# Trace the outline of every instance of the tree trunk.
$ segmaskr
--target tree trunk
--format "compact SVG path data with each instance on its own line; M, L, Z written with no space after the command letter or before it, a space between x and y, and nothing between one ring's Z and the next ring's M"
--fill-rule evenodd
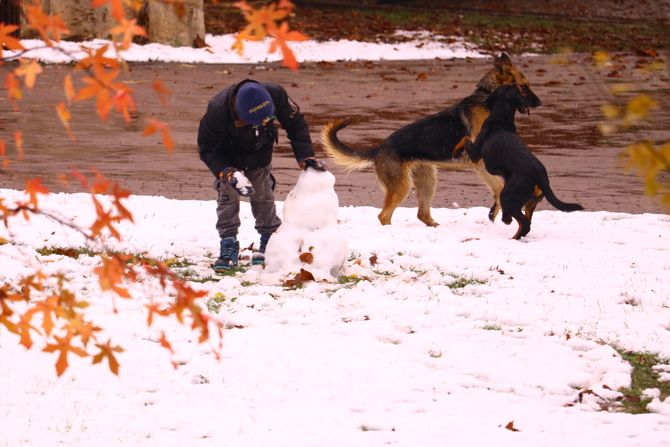
M9 25L21 25L20 15L21 5L21 0L0 0L0 22ZM11 34L15 37L19 37L20 31L18 30Z
M194 42L197 38L204 39L205 35L204 12L204 0L184 0L184 9L181 17L175 12L174 5L170 4L166 4L158 0L149 0L148 9L148 33L149 41L177 46L193 46Z

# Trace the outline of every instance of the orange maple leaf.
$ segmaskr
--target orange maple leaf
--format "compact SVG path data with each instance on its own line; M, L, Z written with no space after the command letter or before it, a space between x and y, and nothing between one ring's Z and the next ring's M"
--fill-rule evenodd
M167 349L170 353L174 354L174 351L171 344L167 338L164 332L161 332L160 344L163 348Z
M81 357L85 357L89 354L84 350L71 344L71 335L63 338L57 336L53 336L57 343L48 345L41 351L50 353L58 351L59 355L56 365L56 371L58 376L62 375L68 367L67 355L71 352Z
M121 235L114 225L119 221L118 217L113 215L111 210L106 210L96 197L92 196L96 212L96 220L91 226L91 238L95 239L103 234L101 233L106 229L108 230L111 236L118 240L121 240ZM107 289L111 289L121 296L125 297L129 297L128 293L124 288L122 293L121 293L113 287L107 287ZM115 285L115 282L110 283Z
M17 159L22 161L24 152L23 149L23 136L21 131L15 131L14 134L14 138L17 151Z
M157 80L152 83L152 87L154 91L158 94L161 104L165 106L169 105L169 101L168 98L171 94L171 90L166 87L162 81Z
M91 322L85 321L81 313L77 313L75 316L69 319L66 330L74 336L80 337L83 345L87 346L90 340L95 338L95 333L101 331L102 329Z
M16 25L5 25L4 23L0 23L0 60L4 59L3 58L3 48L19 51L25 49L19 40L11 35L14 32L20 28Z
M116 90L114 95L111 99L111 102L115 110L119 112L123 116L126 123L131 123L131 112L136 112L136 106L132 94L132 89L124 85L120 85L120 87Z
M146 36L146 30L141 26L137 26L137 19L127 20L125 17L120 20L119 24L111 29L111 33L115 41L117 37L122 37L119 48L126 50L126 49L130 48L134 36Z
M102 120L106 120L113 105L110 92L116 90L120 84L112 82L120 73L119 69L112 70L98 73L93 77L87 76L81 80L88 86L81 88L75 98L78 101L89 99L95 96L96 100L96 111Z
M121 188L118 183L114 183L112 189L113 203L116 208L118 214L121 219L126 219L133 223L133 217L131 212L123 205L121 201L130 197L130 191Z
M39 5L29 5L24 8L26 18L30 27L39 33L41 40L45 42L49 47L53 46L52 39L57 42L59 42L62 36L69 33L69 31L66 25L60 18L58 15L49 15L45 13Z
M119 296L123 298L131 298L128 290L120 285L124 281L126 270L125 259L121 256L115 256L109 257L105 256L101 256L102 265L98 267L94 270L98 276L99 284L102 290L105 291L111 290Z
M95 170L95 177L89 189L92 194L106 194L109 190L111 186L112 182L101 173Z
M270 46L270 53L275 52L278 46L280 48L283 56L282 64L287 67L293 70L298 70L298 63L293 52L287 44L288 41L304 41L309 39L309 37L298 31L289 31L287 22L283 22L276 31L275 38Z
M70 127L71 114L67 106L64 102L60 102L56 107L56 111L59 118L61 122L65 128L68 135L73 142L76 138Z
M116 375L118 375L119 369L119 364L114 354L115 352L120 353L125 350L119 346L111 346L111 340L109 340L104 344L96 344L96 347L101 351L93 357L92 363L95 364L102 362L106 358L109 365L110 371Z
M17 68L15 70L16 75L24 78L24 83L29 89L33 89L37 77L43 70L41 66L37 61L33 59L29 60L21 58L20 61L21 65Z
M5 78L4 85L8 93L8 97L13 103L18 100L22 99L23 95L19 81L13 72L9 72ZM17 110L16 104L13 109Z
M49 195L49 190L42 184L40 176L26 181L25 188L25 192L29 197L29 204L33 206L34 210L38 208L38 194Z
M64 81L64 90L67 103L69 104L72 102L76 95L76 91L73 84L72 75L69 73L65 76Z
M125 16L123 5L123 0L92 0L92 7L97 8L111 3L112 11L112 15L114 19L119 23Z
M94 73L104 72L106 68L120 68L120 62L116 59L105 57L105 54L109 47L108 45L104 45L95 51L83 46L81 48L88 56L80 60L75 67L81 70L92 68Z
M248 23L246 27L236 35L236 40L232 47L238 54L242 54L245 40L254 41L261 41L269 34L269 30L276 26L273 14L275 9L274 3L257 9L252 8L246 1L241 1L233 4L242 11L243 16Z
M294 8L294 4L287 0L281 0L277 3L272 3L257 10L250 6L244 0L233 4L241 10L248 25L236 35L236 39L232 48L242 55L244 40L259 41L269 36L274 38L270 46L269 52L274 53L277 48L281 49L283 59L282 64L294 70L298 69L298 64L294 54L286 42L293 41L303 41L309 39L306 35L298 31L289 31L289 26L286 20Z
M173 140L172 140L168 125L155 119L149 119L147 124L144 129L143 135L148 136L154 134L156 131L160 131L163 141L165 147L168 152L170 152L173 150L174 146Z

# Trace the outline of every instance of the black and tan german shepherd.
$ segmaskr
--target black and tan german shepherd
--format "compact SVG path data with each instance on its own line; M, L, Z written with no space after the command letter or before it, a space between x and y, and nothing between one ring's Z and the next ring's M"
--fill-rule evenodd
M500 199L503 215L503 222L510 224L512 217L518 222L518 229L513 238L517 240L529 233L534 209L544 196L557 209L568 212L584 209L580 204L563 202L556 197L550 186L547 170L541 162L530 150L517 133L515 123L515 112L528 113L528 99L516 85L500 87L485 100L485 104L490 111L474 144L469 139L464 142L464 149L473 162L483 161L486 169L491 175L503 176L504 186L500 194Z
M480 80L474 93L453 106L433 115L421 119L397 130L378 146L367 150L358 150L345 145L338 138L336 133L351 123L351 119L337 120L326 124L321 133L321 140L327 153L335 163L349 170L353 170L373 166L378 180L385 194L384 206L378 217L382 225L390 225L393 212L407 196L413 184L416 190L418 201L418 219L430 226L438 226L437 222L432 218L430 209L436 186L436 168L461 168L466 165L471 165L493 193L495 200L488 215L492 222L500 210L499 195L503 185L502 180L487 173L482 164L472 164L465 158L455 161L452 156L462 145L466 136L475 139L489 112L484 103L485 98L499 87L514 84L520 86L532 107L537 107L542 103L531 89L526 78L520 70L513 65L508 55L503 53L498 57L494 57L493 68Z

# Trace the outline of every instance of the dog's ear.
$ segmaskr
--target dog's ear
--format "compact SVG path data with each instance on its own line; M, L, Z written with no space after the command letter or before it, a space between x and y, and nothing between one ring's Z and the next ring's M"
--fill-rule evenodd
M498 57L494 56L494 67L495 67L497 71L503 71L503 69L512 66L512 63L510 58L507 53L503 52Z

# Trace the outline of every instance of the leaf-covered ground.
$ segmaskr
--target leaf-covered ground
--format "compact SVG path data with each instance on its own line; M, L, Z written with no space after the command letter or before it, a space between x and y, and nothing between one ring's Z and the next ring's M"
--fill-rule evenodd
M407 38L395 33L399 30L428 30L437 34L463 37L485 50L496 51L504 49L513 53L530 52L555 52L568 48L575 51L640 51L652 48L657 49L670 49L670 34L666 31L670 20L670 1L601 0L588 2L549 1L540 3L533 1L422 1L370 1L360 2L332 1L298 1L293 25L317 40L324 40L345 38L354 40L396 42ZM240 31L244 23L241 13L229 4L206 0L206 31L214 35Z

